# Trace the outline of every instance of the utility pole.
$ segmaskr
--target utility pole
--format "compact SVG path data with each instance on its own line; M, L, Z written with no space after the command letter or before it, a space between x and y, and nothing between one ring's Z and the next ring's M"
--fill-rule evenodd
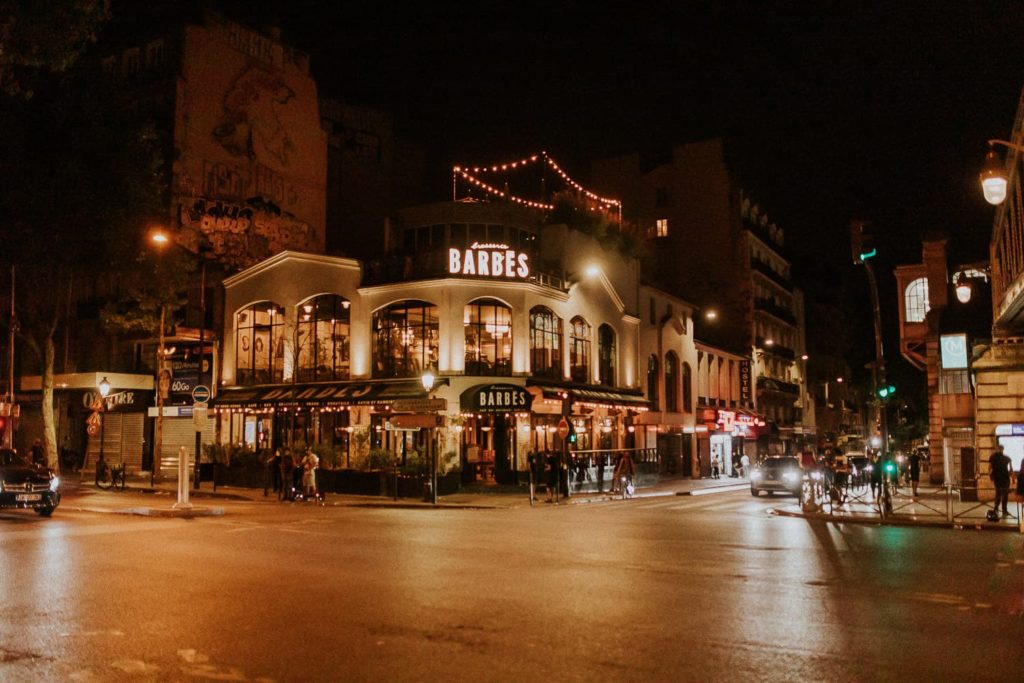
M880 398L879 389L887 386L882 339L880 308L877 281L870 259L877 255L877 250L873 241L873 234L868 229L871 223L855 219L851 224L851 246L854 263L863 265L867 274L872 301L875 339L875 354L876 358L873 369L873 398L879 401L879 421L882 453L881 464L883 468L882 505L886 514L891 513L892 505L890 491L885 480L889 473L887 466L890 460L886 402Z

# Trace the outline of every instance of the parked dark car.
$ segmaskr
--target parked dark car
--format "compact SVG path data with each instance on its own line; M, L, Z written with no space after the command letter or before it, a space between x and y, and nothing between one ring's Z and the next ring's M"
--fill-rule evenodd
M40 516L49 517L60 503L59 478L52 474L45 466L35 465L21 457L15 450L3 447L0 451L0 509L34 509Z
M802 483L803 473L798 458L794 457L779 456L766 459L752 470L750 477L751 494L757 497L761 491L768 491L770 496L775 491L793 494L799 497L802 493Z

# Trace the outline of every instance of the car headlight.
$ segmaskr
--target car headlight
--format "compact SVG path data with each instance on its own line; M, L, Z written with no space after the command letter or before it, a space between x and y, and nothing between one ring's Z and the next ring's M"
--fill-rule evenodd
M795 482L799 480L799 475L795 472L784 472L782 477L784 481L791 482Z
M50 491L57 491L60 482L59 477L54 476L50 479L49 486Z
M753 480L759 480L763 478L763 473L759 470L753 470L751 473L750 478Z

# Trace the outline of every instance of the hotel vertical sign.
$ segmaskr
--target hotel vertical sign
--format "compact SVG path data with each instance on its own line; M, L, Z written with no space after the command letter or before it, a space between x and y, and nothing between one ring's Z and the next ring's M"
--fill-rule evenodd
M747 360L741 360L739 366L740 401L752 402L751 377L751 363Z

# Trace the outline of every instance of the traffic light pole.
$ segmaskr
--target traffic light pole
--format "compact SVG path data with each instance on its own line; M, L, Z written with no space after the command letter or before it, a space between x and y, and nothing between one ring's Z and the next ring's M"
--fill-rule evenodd
M869 260L861 260L867 273L872 300L873 309L876 361L874 365L874 397L879 400L879 421L882 445L882 457L883 475L882 500L885 512L891 512L892 504L889 487L885 484L885 478L888 474L885 464L890 460L886 403L879 393L879 389L887 385L882 342L881 322L879 298L876 278Z

